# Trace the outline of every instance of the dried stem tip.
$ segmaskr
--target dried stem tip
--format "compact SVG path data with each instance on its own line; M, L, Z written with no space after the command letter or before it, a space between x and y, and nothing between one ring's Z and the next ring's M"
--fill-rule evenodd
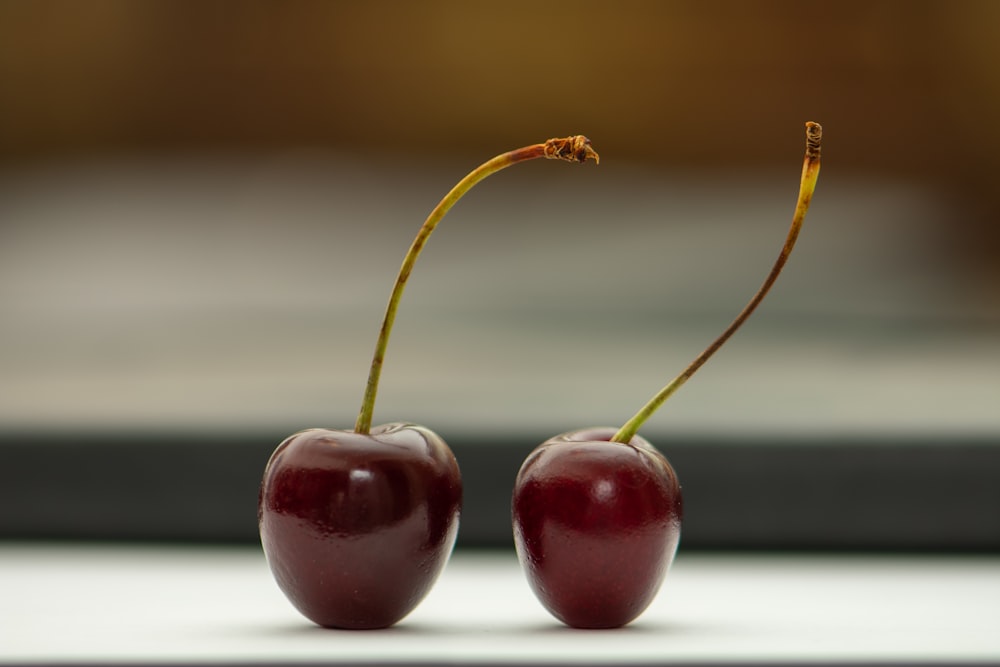
M545 142L544 149L544 156L549 159L560 159L572 162L584 163L588 159L594 159L595 163L599 163L599 154L592 148L590 140L581 134L565 138L553 138Z
M806 158L810 161L817 161L820 157L822 134L822 128L820 124L815 122L810 121L806 123Z

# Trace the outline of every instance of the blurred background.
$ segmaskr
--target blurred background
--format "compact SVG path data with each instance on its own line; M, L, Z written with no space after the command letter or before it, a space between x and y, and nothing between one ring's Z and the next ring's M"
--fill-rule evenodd
M670 455L672 443L701 438L735 447L765 443L855 445L861 440L941 447L970 439L995 451L1000 433L1000 228L993 191L1000 163L1000 4L993 2L506 2L221 2L6 0L0 3L0 427L24 464L49 447L99 446L110 433L125 450L153 441L176 453L193 432L214 442L255 442L245 486L252 492L267 453L284 434L309 426L353 426L382 310L403 255L426 214L463 174L497 153L557 136L586 133L602 156L600 166L536 161L492 176L455 207L428 245L411 279L388 354L375 420L422 422L461 446L471 471L479 442L513 446L512 468L533 444L561 431L593 424L619 425L718 334L757 288L781 246L796 199L807 119L824 124L824 166L811 213L784 276L746 327L643 430ZM978 534L1000 545L997 491L982 485L975 502L986 503ZM7 516L7 534L32 534L32 520ZM504 497L489 510L503 519ZM912 455L887 458L889 470Z

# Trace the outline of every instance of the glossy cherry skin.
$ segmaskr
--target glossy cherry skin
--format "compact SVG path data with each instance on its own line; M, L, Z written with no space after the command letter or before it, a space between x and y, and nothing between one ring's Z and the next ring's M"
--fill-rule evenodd
M266 467L259 493L258 520L261 541L269 566L281 590L303 615L320 626L350 629L383 628L394 624L413 610L431 589L451 554L457 534L462 492L460 473L454 455L441 438L426 428L409 424L387 424L372 428L370 435L312 428L292 435L277 446Z
M526 458L516 478L512 506L515 546L530 587L546 609L562 622L577 628L610 628L623 626L639 616L655 597L672 562L679 542L682 514L682 490L671 464L648 441L636 435L628 445L609 441L618 429L598 427L561 434L540 445Z

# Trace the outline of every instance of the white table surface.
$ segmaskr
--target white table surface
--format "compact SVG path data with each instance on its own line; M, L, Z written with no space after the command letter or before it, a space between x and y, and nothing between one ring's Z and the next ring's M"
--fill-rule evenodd
M533 598L512 554L457 553L429 597L395 628L379 631L336 631L317 628L297 614L277 589L259 551L251 548L213 549L149 547L57 546L0 543L0 663L352 663L608 663L755 663L824 662L940 663L985 662L1000 664L1000 557L702 555L681 552L658 598L646 613L624 630L574 631L555 622Z

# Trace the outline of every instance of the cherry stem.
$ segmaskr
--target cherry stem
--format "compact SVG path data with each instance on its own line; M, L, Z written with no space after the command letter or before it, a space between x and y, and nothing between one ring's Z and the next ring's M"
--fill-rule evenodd
M795 244L813 196L820 168L822 128L817 122L806 122L806 150L801 177L799 194L791 225L784 244L778 257L762 285L744 308L723 333L716 339L676 377L662 389L630 419L625 423L610 440L614 442L628 443L643 425L662 405L676 391L742 326L768 293L782 270Z
M557 159L579 163L592 159L599 163L599 156L585 136L577 135L565 138L557 138L501 154L484 163L468 174L451 189L432 211L421 227L404 258L388 301L376 344L368 379L355 429L358 434L368 434L371 428L374 406L388 341L402 295L416 260L434 229L456 202L478 183L492 174L517 163L539 158Z

